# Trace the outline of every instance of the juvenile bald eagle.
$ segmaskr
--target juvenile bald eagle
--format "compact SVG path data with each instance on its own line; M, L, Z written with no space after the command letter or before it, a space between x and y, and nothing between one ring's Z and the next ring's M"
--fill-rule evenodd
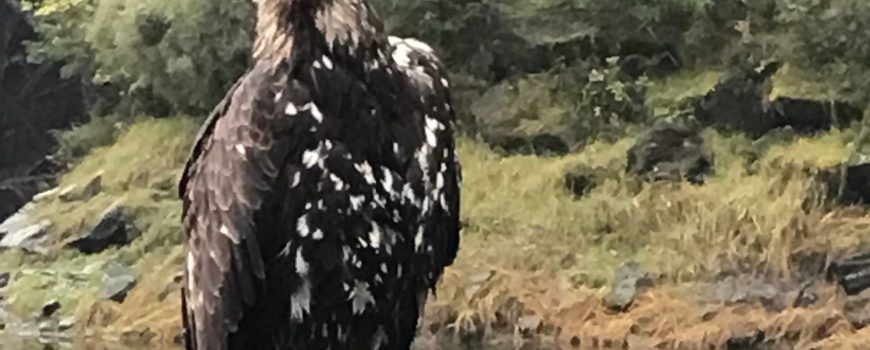
M425 302L446 267L454 261L459 245L459 202L460 166L454 152L454 116L444 68L430 46L416 40L388 37L371 6L364 0L259 0L252 67L229 91L202 127L179 184L187 249L182 309L187 350L276 349L409 349Z

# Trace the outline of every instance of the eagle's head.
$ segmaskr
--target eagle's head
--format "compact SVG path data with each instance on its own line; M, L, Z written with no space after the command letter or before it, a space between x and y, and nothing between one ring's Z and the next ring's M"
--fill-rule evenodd
M342 46L354 52L358 47L373 44L386 44L386 38L381 20L366 0L257 0L257 15L256 36L253 53L254 58L278 61L289 58L296 46L307 44L319 45L324 43L330 50L335 46Z

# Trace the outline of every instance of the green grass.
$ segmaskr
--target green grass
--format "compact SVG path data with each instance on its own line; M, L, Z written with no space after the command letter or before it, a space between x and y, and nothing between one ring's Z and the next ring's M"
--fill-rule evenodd
M810 170L829 167L846 161L853 152L856 130L833 131L814 137L782 137L774 135L753 141L739 135L726 135L708 129L703 135L715 155L715 173L704 186L666 183L642 184L624 174L626 153L635 141L635 131L614 142L594 141L579 152L562 157L500 156L478 141L459 139L458 152L463 163L462 217L467 224L459 259L445 276L439 299L430 304L432 319L444 316L460 329L494 317L495 311L519 297L531 303L544 295L558 299L591 290L599 296L610 284L614 269L627 260L636 260L658 276L661 286L674 287L706 279L719 271L736 266L750 266L781 275L791 270L790 256L805 250L819 250L837 254L870 243L866 230L870 220L863 210L827 208L817 204ZM101 172L103 192L87 200L66 202L56 197L38 202L33 219L47 218L56 224L51 239L60 246L96 223L100 213L114 203L122 203L130 212L143 235L129 245L88 256L59 248L44 258L13 251L0 252L0 269L19 271L5 293L17 314L32 315L48 300L59 299L64 306L60 313L82 316L89 327L124 330L149 328L170 340L178 329L178 293L160 299L181 263L180 205L175 197L176 182L198 124L190 118L142 119L125 130L112 145L93 149L61 182L60 187L83 186ZM682 73L653 85L650 104L666 106L684 97L704 93L722 74L715 70ZM103 266L111 260L132 266L142 281L123 305L96 302L95 294L101 284ZM562 181L566 171L579 166L605 167L612 176L579 200L568 193ZM498 277L481 284L471 281L483 272L492 271ZM527 278L534 278L540 285L530 285ZM779 84L801 84L784 79Z
M122 132L115 142L108 146L95 148L73 169L61 179L59 188L74 186L83 187L97 174L102 174L102 191L91 199L66 201L56 197L50 197L38 202L31 214L34 221L47 219L53 223L50 241L56 248L46 257L27 255L15 250L0 253L0 267L18 272L6 291L13 311L22 316L32 316L49 300L58 299L64 307L59 311L64 316L87 311L102 283L104 264L111 261L131 266L141 276L154 269L156 261L164 261L180 246L182 234L180 226L180 204L176 197L176 183L191 143L198 127L197 121L186 117L160 119L142 118ZM104 211L116 204L121 204L134 219L134 224L142 235L126 247L108 249L98 254L85 255L60 247L94 226Z

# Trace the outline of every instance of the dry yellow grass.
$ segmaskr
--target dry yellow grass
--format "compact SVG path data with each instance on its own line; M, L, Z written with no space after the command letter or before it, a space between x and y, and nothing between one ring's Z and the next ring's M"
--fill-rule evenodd
M758 305L720 306L712 317L694 296L693 285L724 269L748 266L773 276L787 276L792 269L792 255L810 250L840 254L870 243L870 217L858 208L826 209L815 200L810 169L838 164L849 156L851 134L837 132L787 143L775 142L762 148L739 136L726 137L710 131L705 136L716 153L717 173L703 187L684 184L638 185L622 175L606 181L580 200L574 199L562 186L563 171L580 164L622 169L631 137L615 143L593 143L580 153L560 158L540 158L532 156L500 157L482 145L464 139L459 145L464 167L463 215L468 224L457 263L446 272L437 296L428 304L424 330L447 334L511 337L519 344L524 337L547 339L570 346L575 335L583 347L621 346L626 341L641 349L650 344L670 348L700 348L706 345L721 346L731 335L758 329L775 336L787 336L803 348L830 349L854 347L867 331L854 331L842 315L842 297L830 285L816 307L773 312ZM163 293L178 262L173 249L166 261L141 263L148 266L163 266L146 273L140 285L121 306L101 303L89 310L88 331L115 340L143 341L129 334L143 334L153 342L169 343L177 333L180 324L177 293ZM634 259L660 278L656 288L641 296L626 314L613 314L601 306L614 270L621 262ZM540 332L529 335L517 329L521 315L541 318ZM759 153L757 164L748 166L745 153Z

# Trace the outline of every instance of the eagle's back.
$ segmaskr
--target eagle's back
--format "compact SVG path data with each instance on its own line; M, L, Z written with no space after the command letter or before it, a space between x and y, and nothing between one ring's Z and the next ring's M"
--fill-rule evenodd
M243 77L204 127L185 170L181 188L188 247L184 308L189 349L308 348L359 349L408 349L413 338L418 317L428 291L434 288L445 266L453 262L459 242L459 166L454 154L452 110L443 69L431 50L420 42L393 41L390 47L363 60L337 52L319 52L275 66L260 62Z

